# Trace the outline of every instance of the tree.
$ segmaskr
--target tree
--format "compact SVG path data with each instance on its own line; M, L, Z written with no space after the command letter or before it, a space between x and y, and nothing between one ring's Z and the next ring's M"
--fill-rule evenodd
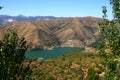
M30 80L31 78L31 71L29 65L30 65L30 61L27 65L27 62L24 66L23 62L25 58L25 51L26 51L28 47L27 43L24 38L20 39L18 38L17 34L13 31L9 29L8 29L4 36L4 38L0 43L0 80Z
M1 9L4 7L0 6L0 10Z
M101 30L100 34L102 35L100 35L102 39L100 46L99 51L100 56L103 58L107 67L106 71L105 80L119 80L120 78L119 79L120 75L119 77L118 74L120 67L120 0L110 0L110 3L112 7L113 13L113 17L114 17L112 21L108 20L107 17L107 11L105 6L103 6L103 21L100 25L101 27L100 32Z

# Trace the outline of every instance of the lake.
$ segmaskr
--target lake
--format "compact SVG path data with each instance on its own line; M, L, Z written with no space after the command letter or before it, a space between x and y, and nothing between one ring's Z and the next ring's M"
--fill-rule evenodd
M59 47L57 48L56 48L52 50L35 50L27 51L25 55L27 59L28 58L40 58L47 59L59 56L66 54L69 54L75 52L79 52L83 50L84 50L84 48L72 47L74 48L68 47Z

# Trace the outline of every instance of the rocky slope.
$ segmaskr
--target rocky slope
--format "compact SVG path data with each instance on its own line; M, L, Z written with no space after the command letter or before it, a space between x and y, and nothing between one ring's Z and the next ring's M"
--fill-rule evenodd
M62 46L76 46L73 44L77 44L77 46L82 46L86 43L87 45L90 44L95 41L99 34L98 29L99 31L98 23L102 21L101 20L100 18L88 17L80 17L82 18L76 17L78 18L65 18L57 19L46 21L31 21L17 22L6 25L0 29L0 39L2 39L4 33L8 28L13 29L17 32L19 37L25 37L28 43L32 42L33 46L32 45L33 48L49 46L57 46L59 43L59 39L62 43Z

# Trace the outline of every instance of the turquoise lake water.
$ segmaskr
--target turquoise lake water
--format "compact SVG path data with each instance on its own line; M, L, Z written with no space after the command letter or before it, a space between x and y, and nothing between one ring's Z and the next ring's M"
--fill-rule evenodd
M75 52L79 52L83 50L84 50L84 48L80 48L76 47L72 48L68 47L60 47L56 48L52 50L35 50L27 51L25 55L27 59L28 58L40 58L47 59L59 56L66 54L69 54Z

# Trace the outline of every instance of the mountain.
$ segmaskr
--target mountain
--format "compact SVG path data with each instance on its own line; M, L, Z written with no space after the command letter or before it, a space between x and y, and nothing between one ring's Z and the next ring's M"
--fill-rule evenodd
M60 44L60 40L62 44L61 46L65 46L70 47L70 46L75 47L81 46L88 45L92 44L97 38L99 34L98 29L99 31L99 28L98 23L101 22L102 19L101 18L89 17L77 17L75 18L61 18L57 19L40 21L36 20L34 21L30 21L16 22L6 25L2 26L0 30L0 39L2 39L4 33L8 28L13 29L16 31L19 37L25 37L25 38L29 44L31 41L33 45L32 47L35 48L53 46L58 46Z
M54 32L63 44L61 45L66 46L73 46L73 47L88 45L93 44L91 43L95 42L99 35L99 27L98 22L99 24L102 20L101 18L87 17L77 17L75 18L66 18L53 20L47 21L44 22L45 26L46 26L53 32Z
M58 17L48 16L25 16L21 15L15 16L4 15L0 15L0 23L1 25L10 23L15 22L27 21L38 20L52 20L57 18Z

